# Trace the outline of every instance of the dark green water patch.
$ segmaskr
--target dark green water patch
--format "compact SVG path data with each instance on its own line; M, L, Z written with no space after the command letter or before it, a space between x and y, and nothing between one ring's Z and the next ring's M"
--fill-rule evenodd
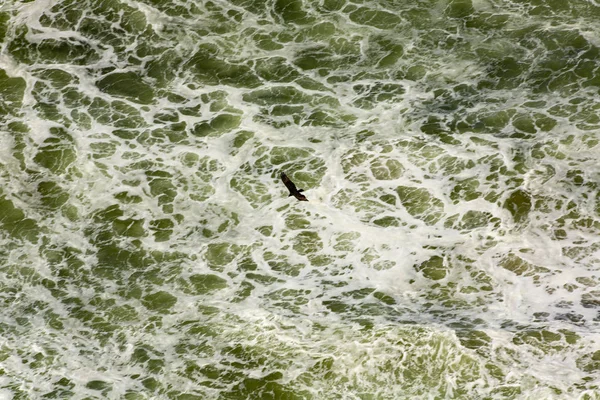
M265 252L263 257L269 266L272 271L294 277L299 275L300 271L305 267L303 264L294 264L289 261L286 257L269 252Z
M480 183L477 176L472 178L465 179L456 183L451 192L450 197L456 205L457 204L462 201L469 201L474 200L482 196L481 192L477 190L480 185Z
M358 24L370 26L381 29L393 29L394 27L402 22L401 18L394 14L387 11L379 10L365 7L361 7L349 13L350 20Z
M335 24L329 21L322 21L324 22L317 23L309 28L302 31L303 35L302 35L295 40L304 42L305 37L315 41L328 39L340 32L337 28Z
M236 174L230 181L230 185L232 189L242 194L251 205L256 209L260 204L264 204L271 202L272 198L266 185L257 180L250 180L247 178L248 174Z
M176 297L169 293L164 291L158 291L147 295L142 298L142 304L147 308L153 311L164 313L168 312L177 302L177 297Z
M241 253L243 248L240 246L235 244L223 242L224 243L213 243L209 244L206 250L205 258L210 268L218 271L222 271L225 265L229 264L231 262Z
M280 383L276 381L284 377L278 372L263 378L247 378L241 383L228 392L223 393L223 399L231 400L245 398L277 399L304 400L313 398L309 391L304 391L300 390L294 385Z
M530 194L523 190L519 189L511 193L505 201L502 207L509 211L513 217L514 221L518 223L522 223L527 220L532 206L532 200Z
M252 35L253 40L258 48L265 51L271 51L280 50L284 48L282 44L278 42L277 34L273 33L270 34L266 32L262 31L258 31Z
M260 89L243 95L243 100L260 105L265 106L281 104L300 104L323 105L328 105L334 107L339 106L339 102L334 97L318 95L314 96L309 95L292 86L278 86L267 89Z
M273 10L274 14L282 19L284 23L289 23L301 25L308 24L314 21L314 18L309 15L304 9L302 0L275 0Z
M8 115L17 113L21 105L26 84L23 78L10 78L3 69L0 69L0 115Z
M247 141L254 137L254 133L250 131L240 131L235 134L235 137L232 142L233 147L237 149L241 148Z
M122 101L117 100L110 102L100 98L95 98L89 106L88 111L90 115L99 122L106 125L111 125L117 128L124 128L113 132L116 134L118 132L128 133L127 137L133 135L135 131L131 131L130 129L142 127L146 126L146 122L140 114L139 110L129 105Z
M226 280L216 275L212 274L194 274L189 277L189 284L185 281L184 291L191 294L198 295L203 295L212 293L212 292L224 289L228 287Z
M527 345L532 346L542 351L547 354L562 350L577 341L577 336L566 330L555 331L548 327L543 327L541 328L535 328L523 329L515 334L512 340L514 344L521 345Z
M323 71L346 70L361 61L360 45L356 42L345 38L336 38L330 40L328 46L322 45L316 46L305 49L298 52L293 63L303 70L309 70L322 69Z
M491 337L488 336L485 332L477 330L472 330L464 331L460 330L456 333L459 337L461 344L465 347L469 349L485 351L489 351L489 347L492 341Z
M5 41L8 28L8 24L10 20L11 17L9 13L5 12L0 12L0 43L2 43Z
M260 86L260 80L254 73L251 68L242 63L229 61L220 54L219 48L211 44L205 44L200 46L196 52L185 65L192 70L200 81L208 85L218 85L216 84L230 85L236 87L241 87L254 88Z
M77 85L80 81L78 77L68 72L58 69L45 69L40 71L39 72L39 77L43 79L50 83L53 87L57 89L61 89L68 85L72 84Z
M378 226L383 227L398 227L402 225L402 223L400 219L390 216L386 216L373 220L373 223Z
M267 297L273 301L274 306L289 310L295 313L301 313L301 307L309 303L308 295L312 292L309 290L303 290L289 289L280 289L269 293Z
M288 63L286 58L282 57L271 57L269 58L261 59L256 62L255 70L260 77L270 82L291 82L297 80L301 75L293 66Z
M208 122L199 123L195 125L192 131L194 135L203 137L208 136L219 136L225 133L232 131L240 125L242 119L241 115L233 114L219 114Z
M146 27L146 20L144 14L140 11L127 5L120 1L116 0L105 0L89 4L85 1L65 0L54 6L49 13L43 15L41 19L42 24L63 30L75 29L77 24L82 20L83 12L79 9L82 3L88 6L86 9L88 15L94 15L103 16L106 22L117 24L121 30L122 29L129 33L138 33L143 31Z
M435 224L443 215L443 209L444 209L442 201L432 196L427 189L411 187L399 186L396 191L402 204L406 209L408 213L417 218L422 220L428 224Z
M112 140L106 140L102 141L95 142L90 144L90 148L91 148L93 152L92 157L96 159L108 158L114 155L118 148L119 142ZM108 135L107 135L101 139L106 139Z
M69 197L68 193L63 189L56 183L51 181L44 181L39 183L37 188L38 192L41 196L42 204L50 209L55 210L59 208L63 205L68 201Z
M117 219L113 221L113 229L116 234L120 236L129 237L142 237L146 235L146 232L144 228L144 219L139 219L127 218L125 219Z
M53 6L48 13L44 13L40 18L40 22L42 26L55 28L59 30L73 30L83 15L83 11L77 9L77 5L81 3L75 0L74 0L66 0Z
M100 380L91 380L93 381L89 381L86 385L86 388L99 391L108 390L110 390L112 386L110 383Z
M161 242L168 241L173 233L173 229L175 225L172 219L166 218L155 220L150 221L149 226L150 231L153 232L154 237L156 242Z
M147 72L148 76L155 79L155 83L162 87L166 87L168 83L177 77L182 64L184 62L180 55L174 50L167 49L159 56L147 63Z
M13 141L13 145L11 151L12 156L18 161L19 168L24 172L27 168L26 160L25 156L25 152L28 146L28 142L27 135L30 131L27 125L21 122L11 122L6 125L6 129L7 133L11 136Z
M38 239L40 233L40 229L34 220L26 217L24 211L19 208L10 200L6 196L0 195L0 209L2 210L2 214L0 217L0 225L4 231L10 235L13 238L21 240L26 240L35 243Z
M46 39L36 42L30 42L27 38L28 29L23 27L18 29L16 34L8 44L8 52L18 61L29 65L37 63L48 64L62 64L87 65L95 63L100 57L94 48L89 44L84 42L80 42L75 39Z
M123 97L142 104L149 104L153 102L154 98L154 94L150 85L146 84L140 76L132 72L128 72L126 73L114 73L108 75L97 82L97 87L104 92L117 97Z
M292 230L305 229L310 227L310 223L305 217L305 215L301 214L288 214L285 219L286 225L288 228Z
M115 244L108 243L99 245L96 253L97 263L93 270L94 274L101 277L113 280L119 280L123 276L152 264L152 260L148 258L146 252L139 250L129 250Z
M419 265L415 269L420 272L426 277L433 280L441 280L445 278L448 272L448 266L446 266L442 257L438 256L432 256L432 257Z
M588 373L597 373L600 369L600 350L592 353L587 354L581 357L577 360L577 364L579 368Z
M401 100L402 96L405 92L404 86L400 84L388 83L382 83L378 82L374 84L358 84L353 86L353 89L359 98L355 100L354 105L360 108L371 109L380 103L389 102L397 102Z
M465 26L469 28L473 28L478 29L482 31L489 32L493 32L501 29L505 27L510 20L511 16L510 14L502 14L500 10L495 11L497 12L478 12L470 15L466 22Z
M537 282L542 274L548 274L550 270L544 267L538 266L530 263L526 261L520 257L514 254L510 253L503 258L499 263L500 266L514 273L518 276L524 276L533 277L535 282Z
M148 344L138 344L133 352L131 357L131 361L145 368L149 373L154 374L161 373L165 365L164 354Z
M150 190L150 194L157 199L158 205L163 206L164 211L172 212L171 208L165 208L164 206L169 205L174 201L177 194L177 189L173 183L172 175L166 171L158 170L151 170L145 172Z
M500 218L494 217L491 213L474 210L468 210L462 217L458 225L458 229L470 230L479 228L483 228L491 225L497 228L500 224Z
M296 237L294 241L294 250L303 255L305 255L321 251L323 248L323 243L317 232L304 231L299 233Z
M77 153L72 138L64 129L52 128L51 130L52 136L44 140L43 144L35 156L34 161L39 165L46 168L55 174L61 174L65 173L71 164L77 160Z

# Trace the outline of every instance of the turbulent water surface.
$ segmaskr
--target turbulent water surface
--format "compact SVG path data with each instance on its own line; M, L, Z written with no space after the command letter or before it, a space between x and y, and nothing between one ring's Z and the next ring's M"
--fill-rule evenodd
M591 0L7 0L0 7L0 399L600 399L600 4ZM290 198L278 177L282 170L305 191L309 203Z

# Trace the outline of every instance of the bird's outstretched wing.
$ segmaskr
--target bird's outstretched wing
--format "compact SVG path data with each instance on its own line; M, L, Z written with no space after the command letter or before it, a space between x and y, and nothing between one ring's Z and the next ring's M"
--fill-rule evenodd
M298 190L295 184L288 178L286 174L282 172L281 175L281 179L288 189L290 193L289 196L294 196L297 200L302 201L308 201L308 199L300 192L304 191L302 189Z
M284 172L281 173L281 178L283 182L290 192L290 194L293 194L298 192L298 191L295 184L294 184Z

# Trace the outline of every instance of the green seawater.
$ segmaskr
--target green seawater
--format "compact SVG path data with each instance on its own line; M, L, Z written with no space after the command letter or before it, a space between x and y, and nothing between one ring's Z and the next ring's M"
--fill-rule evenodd
M8 0L0 4L0 399L276 399L281 400L354 399L600 399L600 4L593 0L219 0ZM307 196L308 203L289 197L279 175L284 171Z

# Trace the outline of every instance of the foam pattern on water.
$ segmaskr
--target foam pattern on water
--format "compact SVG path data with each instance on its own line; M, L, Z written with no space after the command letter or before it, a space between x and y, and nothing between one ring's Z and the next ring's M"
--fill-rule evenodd
M425 1L405 5L394 1L284 1L37 0L0 5L0 301L0 389L2 398L337 399L457 398L466 399L599 399L600 348L597 339L600 316L598 153L600 90L598 4L586 1L557 2ZM306 193L309 203L289 198L278 176L282 170Z

